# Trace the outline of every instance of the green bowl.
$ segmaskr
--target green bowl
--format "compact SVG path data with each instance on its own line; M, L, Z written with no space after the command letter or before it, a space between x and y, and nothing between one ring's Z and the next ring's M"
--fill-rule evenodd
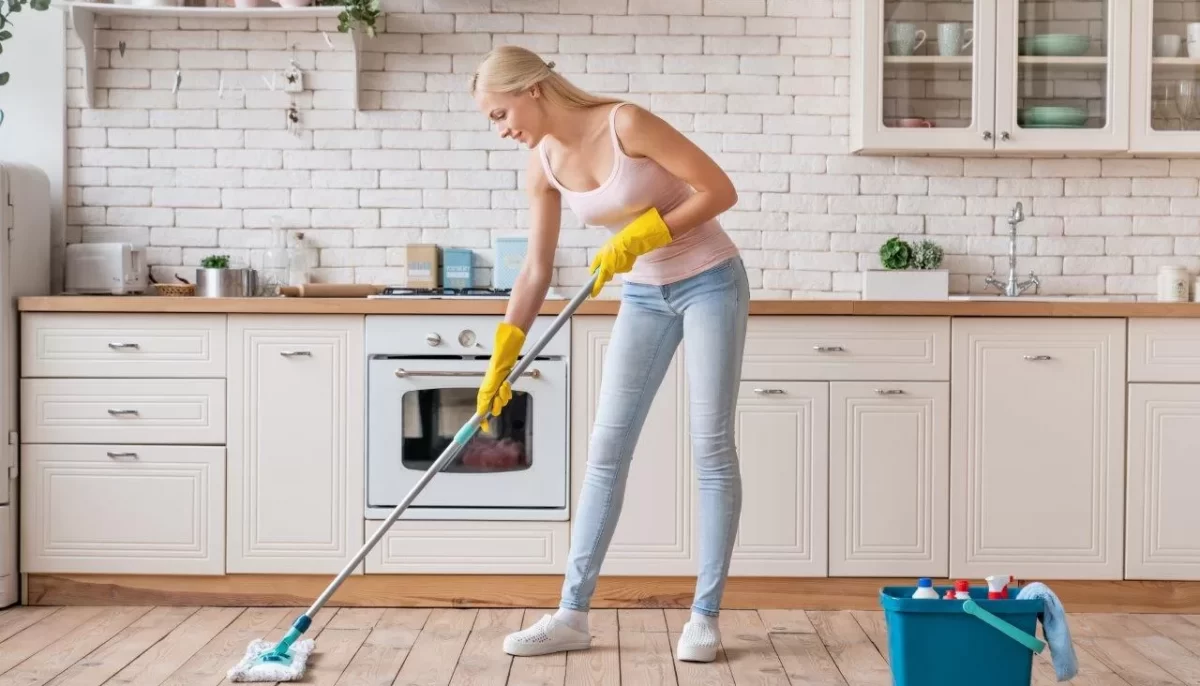
M1060 106L1035 106L1018 110L1018 123L1025 127L1050 128L1075 128L1083 126L1086 122L1088 117L1087 112L1081 108Z
M1019 50L1021 55L1054 56L1080 56L1086 54L1090 46L1091 38L1083 34L1039 34L1020 39Z

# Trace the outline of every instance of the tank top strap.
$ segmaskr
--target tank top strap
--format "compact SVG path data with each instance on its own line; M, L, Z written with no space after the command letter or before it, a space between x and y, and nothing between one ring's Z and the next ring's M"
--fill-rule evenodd
M545 147L543 138L543 142L539 143L538 148L538 152L545 175L552 186L561 193L569 192L559 182L555 176L549 160L546 145Z
M614 155L621 157L628 157L620 145L619 138L617 134L615 120L617 111L622 107L629 104L629 102L619 102L611 108L608 119L609 123L610 136L614 150ZM615 164L616 156L613 160Z

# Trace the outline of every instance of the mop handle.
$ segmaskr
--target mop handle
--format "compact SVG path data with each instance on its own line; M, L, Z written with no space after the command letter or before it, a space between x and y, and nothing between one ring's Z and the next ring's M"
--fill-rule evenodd
M323 606L366 555L378 542L396 520L419 494L432 477L454 459L480 426L486 415L477 412L455 436L453 440L434 464L424 472L420 479L331 583L297 622L299 633L303 631L319 609ZM589 296L599 275L598 270L570 301L553 321L547 330L524 355L506 379L514 385L535 358Z

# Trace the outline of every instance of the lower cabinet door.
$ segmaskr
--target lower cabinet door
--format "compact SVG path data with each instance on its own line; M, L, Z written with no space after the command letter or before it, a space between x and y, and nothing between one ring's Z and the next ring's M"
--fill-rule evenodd
M948 574L949 478L949 382L834 382L830 387L829 575L834 576L881 576L944 577Z
M1139 384L1129 385L1128 438L1127 540L1125 554L1126 578L1157 580L1200 580L1200 500L1196 496L1196 484L1200 482L1200 460L1196 457L1200 442L1200 384Z
M21 501L37 505L24 509L22 525L22 571L32 573L96 573L224 575L225 509L225 447L213 446L78 445L24 444L22 450Z
M731 576L827 576L827 564L828 385L823 382L743 382L740 387L736 415L736 433L743 488L741 518L730 567Z

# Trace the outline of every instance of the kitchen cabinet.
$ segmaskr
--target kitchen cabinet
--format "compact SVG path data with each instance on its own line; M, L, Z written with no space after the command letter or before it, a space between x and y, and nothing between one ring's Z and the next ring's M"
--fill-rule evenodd
M829 576L902 576L942 578L948 575L949 435L949 382L834 382L830 388Z
M955 578L980 578L992 574L1011 574L1021 578L1120 579L1122 574L1125 414L1126 323L1121 319L1088 319L956 318L953 325L951 404L950 573Z
M1127 534L1125 552L1125 578L1134 579L1200 580L1200 530L1194 485L1200 481L1200 461L1196 461L1196 448L1200 443L1200 384L1134 383L1129 386Z
M336 573L343 568L363 544L363 460L365 368L362 316L323 315L319 316L230 314L228 321L228 501L227 572Z
M1198 3L1175 0L1142 0L1133 3L1131 27L1131 151L1137 153L1174 153L1180 151L1194 151L1200 148L1200 96L1197 92L1197 79L1200 74L1200 52L1188 47L1189 26L1200 19Z
M1133 0L1090 0L1063 2L1036 0L970 0L951 4L937 0L868 0L852 4L851 73L851 150L866 153L938 152L1008 154L1126 151L1130 145L1130 30Z
M742 381L738 396L735 423L743 491L741 516L729 570L732 576L827 576L829 432L829 387L824 382Z

